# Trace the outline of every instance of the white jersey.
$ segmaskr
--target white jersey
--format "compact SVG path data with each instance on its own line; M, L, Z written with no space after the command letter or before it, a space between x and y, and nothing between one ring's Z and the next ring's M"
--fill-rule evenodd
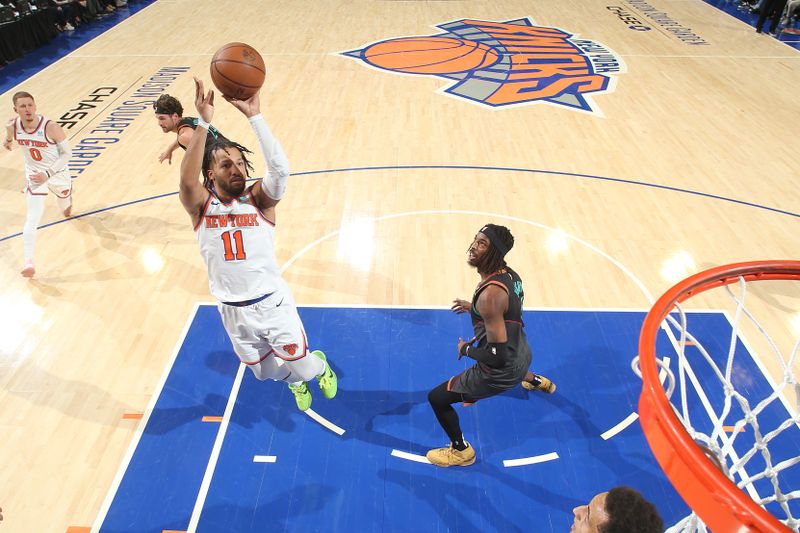
M207 265L211 295L222 302L240 302L257 298L275 292L281 286L281 278L274 250L274 226L254 204L253 196L249 187L243 195L226 205L212 192L205 203L200 221L195 228L201 254Z
M50 121L43 116L37 114L38 122L33 131L29 132L25 130L19 117L14 120L14 138L24 153L27 177L37 172L43 172L51 168L60 155L57 145L54 141L48 138L46 134L46 129L47 125ZM68 171L68 167L65 166L59 173Z

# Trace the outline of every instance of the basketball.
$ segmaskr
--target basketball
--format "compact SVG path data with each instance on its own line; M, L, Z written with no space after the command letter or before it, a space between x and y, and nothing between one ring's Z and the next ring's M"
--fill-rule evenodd
M498 61L500 56L496 50L484 43L449 37L408 37L388 40L373 44L364 51L364 59L372 65L389 70L418 74L450 74L489 67Z
M263 85L265 78L265 65L263 59L256 49L246 44L238 42L233 42L225 45L216 52L211 60L210 71L212 81L218 90L225 96L241 100L246 100L256 93Z

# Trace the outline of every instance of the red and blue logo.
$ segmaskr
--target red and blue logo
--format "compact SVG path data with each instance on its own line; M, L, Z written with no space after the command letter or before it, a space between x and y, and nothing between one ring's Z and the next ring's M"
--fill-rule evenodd
M537 103L546 103L592 113L600 113L591 97L614 90L617 75L626 71L621 59L605 46L597 42L579 38L563 29L535 25L530 17L502 22L464 19L437 25L443 32L435 35L401 37L375 42L356 50L341 52L346 56L362 61L372 67L397 73L436 76L452 82L441 91L448 95L490 108L500 108Z

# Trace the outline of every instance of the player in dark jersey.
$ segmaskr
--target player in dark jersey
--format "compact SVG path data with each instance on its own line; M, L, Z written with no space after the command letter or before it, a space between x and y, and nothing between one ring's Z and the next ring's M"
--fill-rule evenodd
M183 109L182 104L174 97L165 93L152 105L159 125L164 133L173 132L177 133L177 138L158 156L161 164L165 159L171 164L172 153L179 147L186 150L197 126L197 117L182 117ZM207 146L211 146L213 141L226 138L216 128L210 126L207 133Z
M470 303L456 298L452 310L457 313L470 312L475 336L469 342L459 338L457 348L459 360L464 355L478 362L460 374L453 377L431 390L428 399L438 420L451 440L451 446L430 450L427 454L428 461L437 466L466 466L475 463L475 450L463 438L457 414L452 405L461 401L467 405L510 389L522 382L527 389L553 393L556 386L547 378L530 372L531 354L522 320L524 294L521 280L517 273L507 266L504 257L513 246L514 240L508 228L488 223L478 232L468 250L468 264L476 268L481 278Z

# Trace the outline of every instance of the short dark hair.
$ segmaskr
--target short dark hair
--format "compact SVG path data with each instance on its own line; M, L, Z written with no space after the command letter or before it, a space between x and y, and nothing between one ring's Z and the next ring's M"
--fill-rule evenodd
M600 533L663 533L664 529L663 521L654 505L648 501L637 491L629 487L621 486L608 491L605 504L605 509L609 519L599 527Z
M176 114L182 117L183 115L183 107L179 100L172 96L166 93L162 93L153 105L153 108L157 114L168 114L166 115Z
M24 91L17 91L12 97L12 101L15 106L16 104L18 99L23 98L30 98L35 101L34 97L29 93Z

